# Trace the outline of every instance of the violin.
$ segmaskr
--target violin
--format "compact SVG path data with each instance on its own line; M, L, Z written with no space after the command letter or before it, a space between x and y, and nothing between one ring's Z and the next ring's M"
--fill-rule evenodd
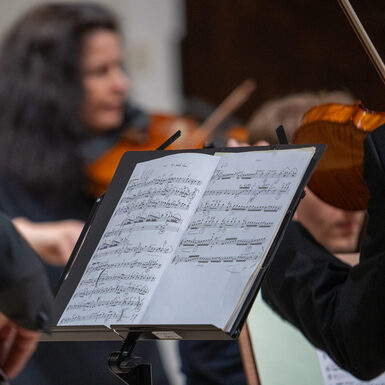
M174 142L169 148L176 149L188 148L188 143L186 143L186 139L195 135L198 125L194 119L175 115L157 114L151 114L150 120L144 140L141 138L137 139L134 135L123 135L117 143L95 160L86 166L86 173L89 183L89 190L93 195L98 196L102 195L107 189L121 158L126 151L149 151L154 150L168 138L177 130L182 131L182 138ZM198 146L202 143L194 141L194 145Z
M364 210L367 206L369 194L363 178L362 164L363 160L363 142L366 134L385 123L385 112L375 112L364 107L362 103L358 102L352 105L326 104L314 107L304 115L301 125L293 135L293 143L300 144L315 142L322 143L327 143L328 147L318 166L308 184L310 189L319 197L326 202L336 207L346 210ZM338 0L339 3L364 47L381 78L385 82L385 67L379 55L348 0Z
M133 136L123 134L120 140L111 148L100 157L86 166L86 174L90 183L89 190L96 196L100 196L106 191L108 186L111 181L122 155L127 151L144 151L155 150L179 129L181 132L181 138L173 142L168 148L173 150L202 148L212 135L216 127L231 113L247 100L256 87L253 80L247 79L229 94L228 96L208 118L202 125L198 125L196 121L190 118L175 115L155 114L151 115L150 123L144 140L136 140ZM238 127L234 134L237 139L241 139L246 136L246 131Z
M362 166L363 158L363 141L368 132L372 131L379 126L385 123L385 112L375 112L364 107L362 103L358 102L352 105L335 104L331 103L320 105L312 108L303 116L301 125L294 134L293 143L298 144L327 142L328 146L308 184L309 188L320 198L333 206L347 210L364 210L367 206L369 194L363 178Z

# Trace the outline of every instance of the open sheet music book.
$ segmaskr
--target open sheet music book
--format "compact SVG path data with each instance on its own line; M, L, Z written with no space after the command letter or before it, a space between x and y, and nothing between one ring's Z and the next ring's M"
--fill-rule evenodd
M308 146L303 148L252 151L211 155L185 152L166 156L137 164L88 263L58 322L57 326L92 325L136 325L189 324L212 325L228 333L236 319L293 200L317 147Z

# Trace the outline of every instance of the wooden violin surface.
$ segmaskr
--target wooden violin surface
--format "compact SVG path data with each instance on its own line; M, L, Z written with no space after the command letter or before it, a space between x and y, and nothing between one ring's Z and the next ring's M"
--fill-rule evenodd
M385 123L385 112L375 112L365 108L360 102L352 105L334 104L324 104L313 108L304 115L301 125L293 136L293 143L297 144L314 143L326 143L328 147L318 166L309 182L308 186L319 198L336 207L347 210L362 210L366 209L369 196L367 188L364 182L362 166L363 158L363 141L368 132L372 131L379 126Z
M99 196L105 192L112 178L120 160L123 154L128 151L148 151L155 150L173 134L178 130L182 130L182 137L170 145L168 149L184 149L202 147L204 142L204 137L197 132L198 128L198 124L192 119L175 115L152 114L145 141L138 143L131 140L123 135L121 139L112 147L95 161L87 165L86 170L86 174L90 183L90 190L95 196Z

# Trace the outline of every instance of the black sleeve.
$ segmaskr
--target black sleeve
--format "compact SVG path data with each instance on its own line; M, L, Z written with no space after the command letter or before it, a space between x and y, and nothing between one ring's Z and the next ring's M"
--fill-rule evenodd
M362 379L373 378L385 370L385 287L385 256L381 255L367 260L352 268L339 261L318 244L306 230L298 223L292 223L289 228L265 279L262 290L263 297L273 309L299 329L314 345L328 353L338 365Z
M49 330L52 311L52 295L47 280L43 266L39 258L23 238L19 234L6 216L0 213L0 311L12 320L24 328Z
M359 264L352 268L342 263L316 242L310 234L298 223L292 223L288 230L266 277L262 290L264 298L274 310L301 330L306 337L316 346L325 351L342 367L361 379L370 379L385 371L385 188L385 127L381 127L367 137L365 144L364 174L371 196L368 207L369 218L367 234L361 252Z

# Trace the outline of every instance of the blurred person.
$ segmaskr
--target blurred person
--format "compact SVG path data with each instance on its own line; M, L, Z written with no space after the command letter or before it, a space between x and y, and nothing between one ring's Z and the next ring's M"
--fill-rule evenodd
M10 378L14 378L21 370L36 347L39 335L37 330L42 329L48 332L52 310L52 297L42 263L37 256L15 229L9 219L0 212L0 381Z
M47 261L58 266L46 265L52 287L56 285L66 258L61 257L70 249L91 209L95 199L89 192L85 169L87 164L118 140L124 127L131 127L131 131L141 131L148 121L146 114L131 106L127 100L129 82L124 70L120 32L114 15L102 6L88 3L51 3L29 10L9 31L0 48L0 118L0 208L14 219L16 225L42 255L49 254ZM14 384L112 384L120 382L107 370L107 360L110 353L120 348L120 343L104 342L69 342L40 344L23 372L15 379ZM154 384L168 384L167 379L162 367L155 343L140 343L134 352L153 363ZM42 230L46 232L43 245L40 235ZM64 243L56 242L59 232ZM53 240L51 247L49 237Z
M18 217L13 219L13 223L17 230L21 233L31 246L43 259L47 263L54 266L64 266L67 262L84 225L83 221L70 219L52 222L33 222L23 217Z
M326 103L353 104L356 100L351 94L345 91L330 91L308 92L307 91L287 95L279 98L268 100L255 110L246 125L248 133L248 144L254 144L259 141L263 140L271 144L277 144L278 140L275 131L278 126L283 125L288 139L292 137L296 129L300 126L302 117L309 109L315 106Z
M299 204L295 214L294 219L302 224L314 237L323 246L339 258L348 264L353 265L357 263L360 236L364 222L364 211L348 211L337 208L328 204L319 198L308 188L305 188L306 194Z
M358 263L358 243L364 219L364 212L348 212L329 205L320 199L306 187L306 195L301 201L296 211L294 219L302 224L320 244L350 266ZM275 130L282 123L289 140L299 126L304 113L312 107L321 103L334 102L352 104L355 99L349 94L341 91L325 92L315 93L306 92L287 96L279 99L268 101L259 108L255 112L247 125L250 143L259 146L278 142ZM246 384L246 379L244 373L238 345L236 342L221 341L217 342L197 341L184 341L179 344L182 363L182 369L186 376L186 385L203 384ZM249 144L238 143L231 139L227 146L232 147Z
M385 319L385 282L384 278L385 238L385 207L384 203L385 191L385 126L381 126L366 136L364 143L364 176L370 195L367 211L368 221L365 234L360 251L359 263L350 268L339 261L326 249L317 242L307 230L298 223L293 222L288 228L281 245L265 279L262 289L263 297L274 310L299 329L312 344L328 353L338 365L360 379L369 380L385 372L385 353L383 320Z

